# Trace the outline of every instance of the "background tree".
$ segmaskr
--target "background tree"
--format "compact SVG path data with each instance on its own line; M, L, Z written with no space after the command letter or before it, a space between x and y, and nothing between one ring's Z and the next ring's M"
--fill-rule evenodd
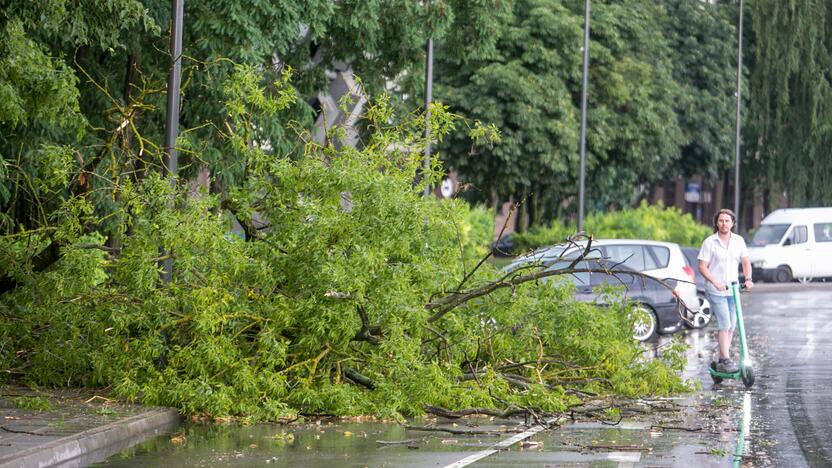
M609 206L620 207L633 205L651 184L664 178L678 159L683 137L675 107L682 91L672 76L673 66L668 40L663 33L661 20L665 17L664 2L640 1L607 1L593 8L593 28L596 39L591 46L589 101L587 144L587 188L588 205L600 211ZM579 88L575 88L572 95L579 96ZM575 14L582 13L581 8L575 8Z
M552 217L564 201L569 202L577 191L577 145L582 17L582 3L557 0L526 0L513 3L513 16L505 21L497 43L497 54L479 60L459 61L440 55L437 96L462 115L495 123L506 134L502 144L472 155L459 138L450 138L445 155L449 165L459 171L463 180L477 187L466 195L475 200L523 199L533 193L532 222L541 222ZM662 178L677 158L683 139L674 105L681 90L672 77L673 65L661 25L666 16L662 4L646 1L637 3L608 1L594 3L590 68L588 150L588 196L593 206L628 205L633 197L633 187Z
M107 120L116 120L114 109L110 104L105 107L106 113L90 113L82 105L85 93L90 87L86 79L73 65L74 58L84 54L109 55L121 47L129 32L139 28L149 34L159 33L156 24L149 16L140 2L133 0L118 0L110 2L49 2L45 3L0 1L0 146L0 232L8 232L13 229L38 227L48 224L45 214L55 208L57 199L68 194L53 191L70 180L75 188L86 181L79 180L79 171L93 167L101 160L94 148L86 147L101 136L94 135ZM106 99L96 92L96 100Z
M460 172L461 180L474 186L465 193L470 200L490 202L533 195L533 203L541 212L548 203L550 207L573 188L577 156L573 149L577 147L577 110L570 90L580 79L580 55L569 52L580 42L581 28L579 19L557 0L515 1L511 16L507 17L501 28L496 53L483 59L461 60L446 56L442 45L437 50L437 97L450 105L452 110L463 115L492 123L503 131L502 143L491 148L478 148L473 151L460 135L452 136L442 154L450 166Z
M165 108L166 84L170 60L167 51L170 3L162 0L129 0L32 3L0 0L0 149L0 232L11 233L17 230L46 229L48 250L37 242L32 249L33 261L43 268L56 258L61 243L52 243L49 213L70 197L89 199L96 214L111 213L85 229L102 228L114 247L129 230L129 214L118 209L125 180L135 184L152 171L163 171L163 151L158 145L164 130L164 114L153 111ZM180 165L183 178L192 178L205 169L211 178L211 190L223 193L246 178L247 156L229 142L242 138L248 145L262 144L277 156L301 154L296 134L313 125L315 95L327 85L324 71L334 60L353 61L356 72L368 74L367 87L378 90L420 60L425 39L431 35L458 44L457 53L483 54L493 42L489 17L500 14L503 3L497 0L435 2L381 1L334 2L327 0L277 2L223 0L216 2L186 1L183 87L181 108ZM248 86L230 80L237 64L254 67L276 90L289 83L285 78L289 66L298 72L290 85L301 97L291 105L251 115L240 128L232 124L225 96L236 91L227 86ZM249 99L264 101L262 96L249 95Z
M791 206L820 206L832 204L832 160L827 153L832 141L832 95L830 71L831 62L830 49L832 12L828 3L807 1L785 2L762 0L749 4L754 42L754 51L747 60L751 70L749 119L751 126L744 161L751 168L759 168L758 177L772 196L768 199L770 207L776 207L780 193L787 192Z
M667 38L673 64L673 78L680 89L674 108L682 131L680 158L671 175L689 176L700 175L716 179L727 167L733 166L737 37L736 32L736 6L722 3L692 2L684 0L672 0L664 2L665 8L663 35ZM748 37L744 45L748 51Z

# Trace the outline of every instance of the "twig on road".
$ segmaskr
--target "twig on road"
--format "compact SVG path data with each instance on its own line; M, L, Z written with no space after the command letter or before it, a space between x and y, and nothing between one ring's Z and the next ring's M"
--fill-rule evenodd
M404 445L418 443L422 442L418 439L403 439L405 440L391 441L376 440L376 443L382 446L400 445Z
M655 429L653 428L664 430L679 430L691 432L698 432L703 430L703 427L695 427L691 428L678 426L669 426L655 425L651 425L650 430Z
M653 449L651 447L647 447L636 445L588 445L581 447L585 450L601 450L624 451L650 451Z
M404 428L410 430L438 432L446 432L457 435L497 435L509 433L517 433L524 432L521 430L463 430L429 426L417 426L405 425Z

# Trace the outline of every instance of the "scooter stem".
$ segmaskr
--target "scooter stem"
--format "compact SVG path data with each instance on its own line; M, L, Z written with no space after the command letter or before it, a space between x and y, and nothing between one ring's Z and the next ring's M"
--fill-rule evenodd
M746 338L743 319L742 308L740 298L739 284L736 282L732 282L731 287L735 305L740 342L740 350L738 366L743 374L745 373L746 347Z

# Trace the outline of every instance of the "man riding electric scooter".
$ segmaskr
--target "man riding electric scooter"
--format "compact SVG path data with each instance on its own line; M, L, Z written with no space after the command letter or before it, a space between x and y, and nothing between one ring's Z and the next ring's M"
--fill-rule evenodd
M738 372L737 364L730 359L730 350L733 332L737 324L735 300L729 285L734 282L738 282L738 266L741 262L745 279L744 286L747 290L753 288L752 273L747 247L743 238L732 232L737 217L730 209L720 209L714 217L715 233L704 240L698 255L698 266L700 272L707 282L706 293L711 305L712 313L717 317L718 329L717 336L719 347L719 357L716 371L729 374Z

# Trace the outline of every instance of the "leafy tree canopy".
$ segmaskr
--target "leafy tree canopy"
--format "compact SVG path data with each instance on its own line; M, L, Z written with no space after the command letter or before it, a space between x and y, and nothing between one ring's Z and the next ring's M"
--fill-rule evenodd
M462 140L450 138L446 151L449 164L460 171L463 179L478 187L469 197L486 201L494 195L501 199L533 194L541 208L546 207L551 216L562 201L570 199L577 192L578 139L581 80L582 10L580 3L557 0L515 1L511 18L506 20L497 43L497 54L461 64L451 58L441 57L438 94L462 115L494 122L506 133L503 143L473 155ZM639 3L597 2L593 4L588 127L588 177L589 197L599 208L613 202L628 206L634 185L660 179L678 158L683 139L675 104L681 89L673 79L673 61L662 28L666 13L662 4L647 1Z
M673 175L689 176L698 174L716 178L721 171L733 164L736 78L736 51L737 43L734 7L720 3L691 2L684 0L664 1L666 11L663 32L668 41L673 65L673 78L680 88L675 107L682 133L681 157Z
M0 0L0 98L0 154L5 162L0 170L0 230L7 231L20 222L31 228L44 221L33 207L54 199L34 186L26 197L13 187L21 173L42 178L37 160L40 153L62 147L68 173L89 172L98 176L109 169L111 180L123 172L137 180L161 163L160 148L152 142L163 141L164 113L152 111L165 108L166 88L170 59L166 54L170 21L170 2L158 0L54 1L45 4ZM459 56L477 56L493 49L493 18L500 16L507 3L498 0L417 2L403 1L285 1L187 1L185 11L181 124L184 129L179 140L182 174L192 177L206 168L213 179L212 189L220 193L244 177L244 167L226 142L228 110L225 106L224 88L235 70L234 63L253 67L271 82L281 82L288 68L295 69L292 85L302 97L278 113L257 114L241 132L244 139L268 144L276 154L300 154L295 135L311 125L315 110L308 104L327 84L324 71L336 61L351 62L356 71L369 78L365 84L371 91L382 89L388 81L401 75L421 59L427 36L454 42ZM102 179L87 176L74 180L79 191Z
M827 155L832 138L832 89L829 71L832 61L829 24L832 13L828 3L807 1L783 2L765 0L751 3L748 9L752 19L745 26L751 26L754 47L749 59L752 64L749 87L751 96L750 109L750 131L746 138L747 148L743 163L753 170L750 174L764 180L774 204L780 193L787 192L792 206L820 206L832 204L832 159Z

